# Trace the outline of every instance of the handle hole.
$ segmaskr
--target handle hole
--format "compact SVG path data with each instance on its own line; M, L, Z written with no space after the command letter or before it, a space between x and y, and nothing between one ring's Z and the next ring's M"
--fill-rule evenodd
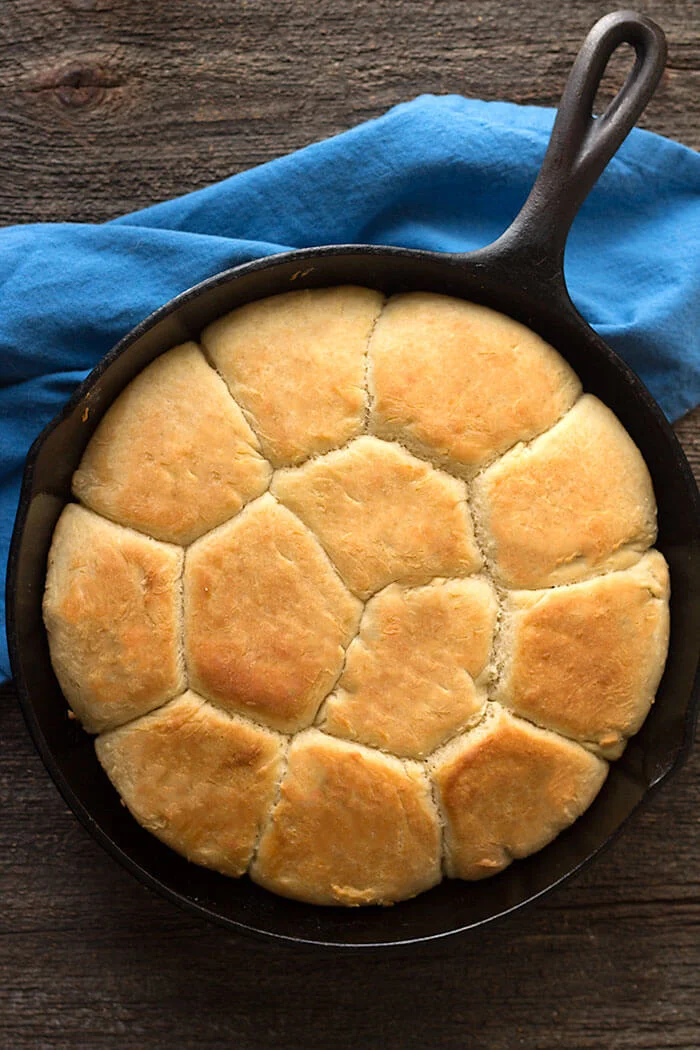
M601 116L620 91L634 66L635 58L635 52L633 47L627 43L623 43L617 48L608 61L605 71L597 90L593 105L593 116Z

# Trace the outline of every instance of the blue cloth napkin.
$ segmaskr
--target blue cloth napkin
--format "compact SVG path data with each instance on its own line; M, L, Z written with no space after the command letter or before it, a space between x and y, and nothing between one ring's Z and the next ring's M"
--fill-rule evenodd
M462 252L487 244L505 229L524 201L543 157L553 120L553 110L449 97L422 96L350 131L204 189L103 224L18 225L0 230L0 564L4 573L24 458L31 442L62 406L76 385L115 342L147 314L189 286L227 267L283 250L334 243L373 243ZM639 373L672 420L700 402L700 252L700 157L686 147L636 129L611 163L574 222L566 257L566 274L572 298L586 319ZM3 630L0 645L0 676L9 673Z

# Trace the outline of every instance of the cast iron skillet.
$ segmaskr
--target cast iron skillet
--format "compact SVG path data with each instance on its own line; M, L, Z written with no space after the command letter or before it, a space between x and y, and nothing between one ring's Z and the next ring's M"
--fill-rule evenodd
M487 248L463 255L370 246L336 246L285 253L224 272L187 291L150 316L122 340L93 371L63 411L34 443L27 460L8 570L8 632L12 666L23 711L38 750L67 803L95 838L141 881L192 912L223 925L292 942L350 948L407 944L477 927L535 899L579 869L611 840L625 820L681 762L690 748L700 686L696 678L700 632L700 503L690 469L669 425L640 380L588 326L570 302L563 276L563 252L568 229L580 204L637 119L658 83L665 59L664 35L652 21L626 11L599 20L585 41L566 86L542 169L520 214L504 235ZM670 653L657 700L642 729L612 768L601 794L583 817L545 849L483 883L445 882L428 893L389 909L317 908L274 896L245 879L234 881L186 862L135 824L97 764L91 738L67 717L66 704L52 671L41 612L47 553L56 520L70 496L71 477L99 420L128 382L159 354L198 334L211 320L244 303L293 288L311 288L347 283L374 287L388 293L419 289L445 293L493 306L533 328L567 358L585 385L611 407L638 445L651 471L659 509L659 546L669 562L672 580ZM611 54L622 42L633 45L637 60L624 86L601 118L591 118L594 96Z

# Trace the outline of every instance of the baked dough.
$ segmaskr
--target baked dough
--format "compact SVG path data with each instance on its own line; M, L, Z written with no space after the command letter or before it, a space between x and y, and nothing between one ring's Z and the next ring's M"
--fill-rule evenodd
M669 582L667 565L658 551L650 551L630 569L601 576L588 581L548 590L511 592L506 599L502 636L502 650L506 655L504 672L496 696L519 715L590 745L610 759L619 757L627 738L639 730L654 699L665 662L669 633Z
M585 394L564 418L528 446L519 445L476 478L471 499L483 542L498 582L509 588L538 588L571 582L606 570L623 568L633 564L656 539L656 505L649 473L639 451L613 413L594 396Z
M661 679L669 637L669 576L663 554L650 548L656 537L656 505L649 475L639 451L612 412L581 387L569 365L539 336L491 309L433 293L382 294L350 286L287 293L241 307L207 327L200 340L166 352L135 378L100 421L73 480L77 504L66 507L56 528L47 571L44 613L54 669L72 709L96 739L98 758L137 820L185 857L234 877L246 872L275 893L322 905L389 904L414 896L448 876L477 880L544 846L592 802L612 761L643 723Z
M234 877L242 875L248 867L259 833L274 799L282 769L286 741L281 737L241 719L227 715L189 691L154 712L99 736L95 746L100 762L138 823L190 860Z
M72 484L75 496L98 513L159 539L184 545L236 514L244 504L267 489L272 469L260 454L258 441L225 386L194 343L187 343L162 355L138 375L108 410L88 445Z
M368 341L383 302L383 295L365 288L346 286L291 292L246 305L210 325L202 334L202 344L257 432L266 455L274 467L297 463L341 445L362 432L366 410L364 375Z
M420 766L331 737L313 729L294 738L289 751L288 768L282 784L280 799L264 832L250 870L253 880L276 893L317 904L388 904L411 897L440 882L440 827L428 780Z
M347 591L316 540L296 517L267 494L247 507L237 518L196 542L187 552L185 570L185 647L189 680L194 689L230 710L246 714L276 729L291 732L310 724L342 667L346 647L358 627L362 604Z
M297 470L278 471L272 480L271 492L304 521L317 536L350 589L364 599L392 581L421 584L436 576L463 576L479 570L482 561L475 543L465 484L417 459L398 446L372 437L360 437L348 447L313 460Z
M445 858L447 875L468 879L480 879L502 870L514 859L526 856L542 848L587 809L601 788L607 773L607 764L580 746L514 717L495 705L490 705L487 716L479 727L446 747L433 758L430 763L445 824Z
M334 735L357 740L403 757L425 757L451 736L477 718L486 700L486 688L475 684L489 660L498 607L493 586L482 577L453 580L438 580L417 589L392 584L367 602L358 634L348 649L344 669L336 689L327 702L321 727Z
M68 504L59 518L50 548L43 608L53 666L64 695L88 732L99 732L155 708L185 688L184 668L180 653L182 550L113 524L75 504Z
M527 327L489 308L443 295L421 292L393 296L382 313L371 340L369 356L369 389L372 403L370 431L384 438L397 440L421 455L449 465L454 471L467 477L518 441L529 440L554 424L574 403L580 393L580 380L557 352Z

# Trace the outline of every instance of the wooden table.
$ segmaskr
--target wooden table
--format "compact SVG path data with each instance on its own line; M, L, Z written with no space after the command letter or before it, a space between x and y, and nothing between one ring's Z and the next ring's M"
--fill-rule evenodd
M110 860L70 815L34 752L9 686L2 693L0 872L3 908L0 923L0 1046L13 1050L118 1047L122 1050L295 1047L468 1048L693 1048L700 1047L700 835L700 752L597 863L542 904L472 938L453 939L405 956L313 957L247 942L193 919L151 894ZM555 105L575 51L592 22L608 7L598 2L411 0L208 0L61 0L5 0L0 16L2 147L0 154L0 220L7 223L53 220L100 220L198 187L361 122L420 92L452 93ZM663 83L641 122L645 127L700 147L700 27L692 0L636 4L657 18L669 35L670 57ZM695 468L700 470L700 410L676 425ZM622 62L616 62L604 95L620 82Z

